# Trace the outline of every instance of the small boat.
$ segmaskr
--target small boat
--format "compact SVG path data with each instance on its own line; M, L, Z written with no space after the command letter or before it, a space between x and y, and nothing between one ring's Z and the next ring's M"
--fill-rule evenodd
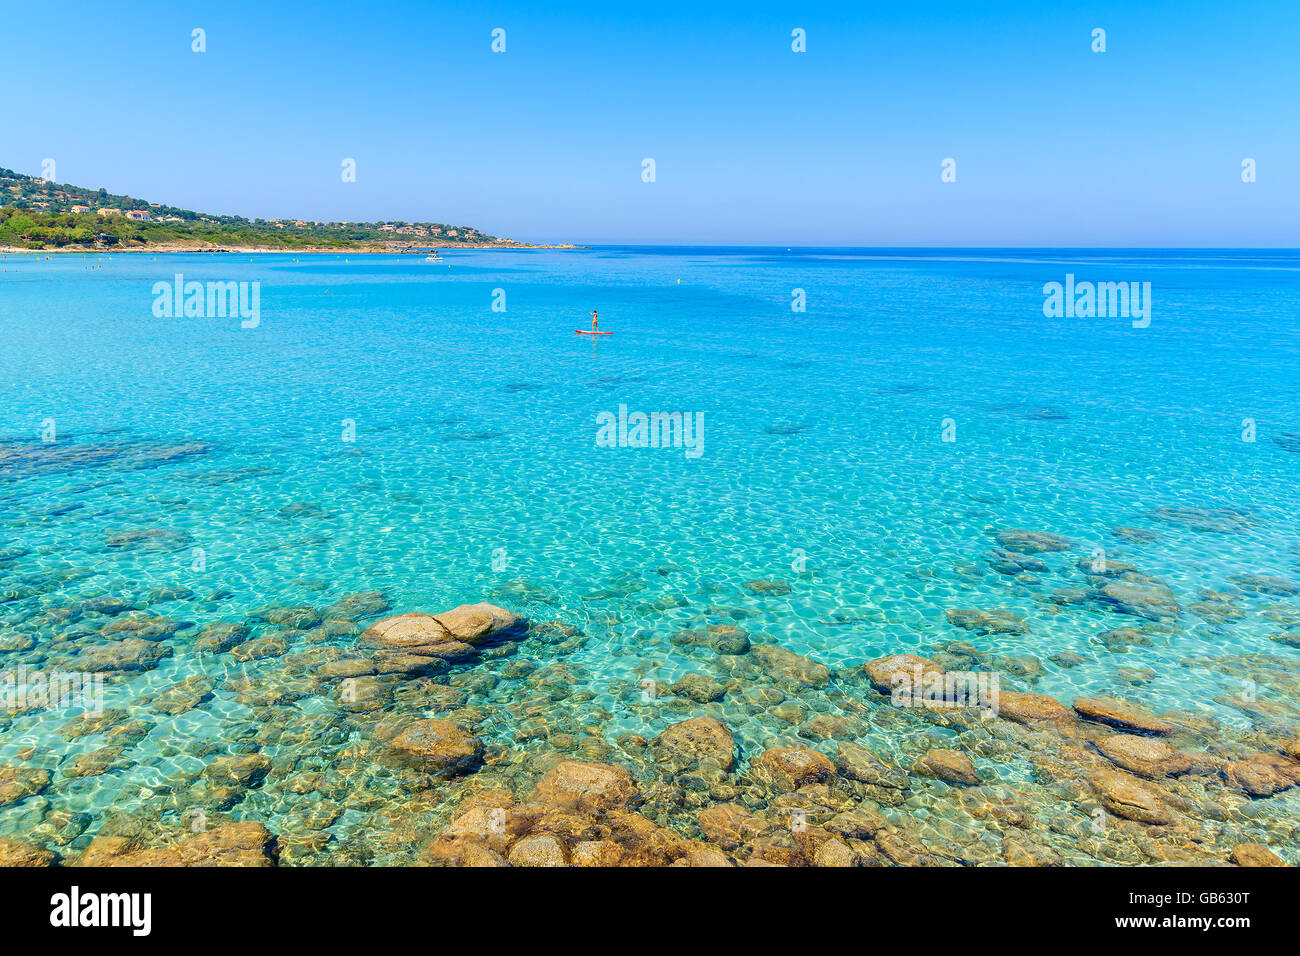
M429 262L436 262L443 261L436 251L425 257L424 261Z

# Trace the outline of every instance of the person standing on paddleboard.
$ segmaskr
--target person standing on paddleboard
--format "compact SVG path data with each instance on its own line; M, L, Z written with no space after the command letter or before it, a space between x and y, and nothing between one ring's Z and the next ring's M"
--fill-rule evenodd
M592 333L595 333L597 330L597 311L593 310L591 314L592 316Z

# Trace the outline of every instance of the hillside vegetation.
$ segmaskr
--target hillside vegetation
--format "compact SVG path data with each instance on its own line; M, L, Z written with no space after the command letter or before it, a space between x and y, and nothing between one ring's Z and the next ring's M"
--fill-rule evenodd
M159 247L181 248L350 249L389 249L458 246L528 246L482 233L471 227L432 223L385 222L359 223L248 219L237 216L210 215L95 189L53 183L0 167L0 245L26 249L92 249L105 250Z

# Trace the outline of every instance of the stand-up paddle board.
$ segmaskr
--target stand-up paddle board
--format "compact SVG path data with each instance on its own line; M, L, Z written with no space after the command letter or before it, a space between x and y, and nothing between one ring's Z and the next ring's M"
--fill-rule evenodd
M608 335L613 334L612 332L575 330L575 334L584 335Z

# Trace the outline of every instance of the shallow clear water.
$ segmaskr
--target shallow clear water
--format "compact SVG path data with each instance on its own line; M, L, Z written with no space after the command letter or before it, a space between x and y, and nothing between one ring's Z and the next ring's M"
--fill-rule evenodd
M107 447L105 460L63 462L37 448L0 471L0 576L0 627L37 632L35 649L0 653L0 667L42 663L55 629L31 625L36 614L109 593L143 606L160 587L188 588L194 595L149 609L202 626L269 605L325 605L352 592L385 591L394 610L436 611L486 598L536 619L574 624L592 639L565 659L583 675L604 736L654 732L678 718L619 705L629 686L701 669L667 637L721 613L831 667L964 639L991 653L1038 658L1044 673L1025 686L1067 702L1081 693L1120 693L1160 710L1202 710L1245 733L1252 717L1223 699L1240 691L1241 676L1188 661L1237 655L1300 656L1275 642L1278 608L1300 609L1296 597L1245 594L1232 621L1193 612L1199 589L1231 590L1233 574L1300 578L1300 374L1300 258L1288 253L605 249L589 251L447 253L443 264L390 256L7 256L0 263L0 438L10 447L39 446L42 423L54 419L58 448ZM94 813L185 760L194 739L227 742L248 711L221 688L202 706L158 723L113 772L60 784L37 800ZM1169 583L1184 609L1176 635L1116 656L1097 644L1100 633L1145 622L1096 604L1053 604L1052 590L1088 586L1075 562L1099 549ZM188 280L260 281L260 326L243 330L235 318L154 318L152 284L178 273ZM1151 282L1153 309L1148 329L1121 318L1044 318L1042 286L1069 273L1081 280ZM681 448L597 448L597 415L635 410L703 413L703 455L690 459ZM191 654L183 631L158 668L109 683L105 705L133 708L141 695L197 672L226 674L238 666L223 655ZM996 532L1014 527L1065 535L1078 547L1044 557L1051 570L1028 578L1000 574L986 561ZM72 711L14 715L0 738L0 763L34 744L51 761L93 748L57 733ZM1025 616L1028 633L975 636L948 623L946 609L1005 608ZM1159 509L1232 509L1220 531L1160 518ZM205 443L207 448L143 468L130 449ZM0 809L0 834L22 832L31 805ZM483 735L509 744L512 715L490 714ZM766 743L760 722L735 728L744 750ZM756 578L788 582L789 594L758 594L743 586ZM140 547L111 536L156 528L166 533ZM577 337L595 307L608 337ZM1116 526L1153 532L1146 542L1116 538ZM791 310L793 289L806 290L807 312ZM1065 650L1085 658L1075 667L1052 663ZM1119 667L1155 671L1138 686ZM1255 421L1256 441L1242 441L1243 419Z

